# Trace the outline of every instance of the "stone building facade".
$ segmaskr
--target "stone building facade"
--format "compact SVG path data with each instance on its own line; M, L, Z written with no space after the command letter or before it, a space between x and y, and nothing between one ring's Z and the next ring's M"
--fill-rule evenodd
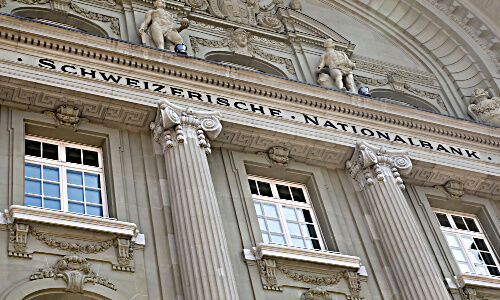
M186 299L302 299L330 300L392 299L500 299L500 113L500 39L499 2L494 0L157 0L0 0L0 246L0 299Z

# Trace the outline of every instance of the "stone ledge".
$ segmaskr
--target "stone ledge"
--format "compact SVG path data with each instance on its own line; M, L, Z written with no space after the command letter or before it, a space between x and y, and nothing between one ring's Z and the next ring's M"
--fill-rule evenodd
M291 247L282 245L272 244L260 244L251 250L247 249L244 249L244 255L246 260L259 260L264 257L277 258L282 258L294 260L328 265L341 267L352 268L358 270L362 269L360 257L346 255L335 252L320 250L315 250Z
M0 220L6 223L12 223L18 221L25 221L55 225L97 231L101 232L133 237L138 236L137 227L134 223L124 222L109 218L105 218L79 214L60 211L56 210L34 207L16 205L12 205L3 215L4 220Z
M471 274L462 274L455 277L455 281L459 287L480 287L485 288L500 289L500 277L492 276L481 275Z

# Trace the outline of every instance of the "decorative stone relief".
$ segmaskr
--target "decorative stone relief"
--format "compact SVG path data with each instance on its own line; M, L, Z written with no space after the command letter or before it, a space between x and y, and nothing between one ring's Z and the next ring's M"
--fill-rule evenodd
M475 89L471 98L471 103L468 107L469 113L474 119L480 122L486 123L498 126L500 126L500 97L495 97L489 98L489 94L486 90L482 89Z
M169 12L165 10L166 5L164 0L155 0L154 5L155 9L149 10L146 14L146 18L139 28L139 32L141 36L142 43L145 45L152 46L151 39L159 49L165 49L165 38L170 42L169 49L171 51L175 51L175 46L179 44L184 44L183 39L178 32L180 32L189 26L189 21L185 18L181 19L180 26L176 27L173 15ZM145 31L150 27L150 35Z
M28 258L32 258L32 254L26 252L28 234L30 227L28 224L17 223L8 225L9 231L9 255L14 256ZM12 250L10 246L12 246Z
M316 288L312 288L305 292L301 295L300 300L331 300L331 298L329 295L328 291L322 289L318 287L314 287Z
M437 189L446 194L447 198L451 200L459 200L464 194L464 185L462 182L455 180L449 180L443 185L439 185L433 186Z
M76 130L78 125L82 123L88 122L88 119L80 117L81 113L80 109L74 105L65 104L58 107L55 112L53 111L45 111L44 114L54 118L58 126L63 126L70 127Z
M264 289L269 290L278 291L282 291L282 288L277 285L276 270L276 261L272 259L260 259L262 260L257 260L257 262L259 269L263 286Z
M30 276L30 280L35 280L47 278L52 278L57 279L61 278L66 282L67 286L66 291L74 293L83 293L83 286L88 283L93 284L98 284L116 291L115 285L103 277L99 276L92 270L90 265L86 259L74 254L65 256L57 261L57 263L52 267L40 269Z
M346 53L341 51L335 50L335 45L333 39L326 39L323 46L327 49L326 53L321 56L320 64L317 69L320 73L326 65L329 69L329 74L333 81L334 85L328 87L334 87L338 89L344 89L343 78L345 78L347 90L354 93L356 92L356 88L352 71L354 69L355 65L348 57ZM318 83L324 85L327 81L323 76L318 78Z
M412 167L413 166L406 150L389 150L384 147L379 148L371 145L365 142L359 142L353 155L351 160L347 161L346 167L352 178L358 181L361 187L374 184L374 180L383 181L386 179L384 175L383 168L388 168L391 172L396 182L403 191L405 186L401 177L401 174L405 175L410 173Z
M278 269L288 277L296 281L320 286L329 285L333 285L338 284L343 277L343 272L338 272L333 275L329 276L316 276L305 274L299 273L291 270L284 266L280 265L279 264Z
M85 244L73 241L60 241L53 237L48 234L41 232L34 228L31 228L30 233L36 239L50 247L66 251L82 253L89 254L97 253L105 251L111 247L112 247L114 243L114 239L98 242Z
M71 2L71 0L50 0L51 8L53 10L64 12L67 12L69 9L69 5Z
M479 295L476 289L474 288L468 287L464 287L462 290L463 299L466 300L487 300L487 297Z
M211 40L198 37L190 37L191 44L195 53L200 51L199 45L212 48L219 48L228 47L233 52L239 54L251 56L257 55L271 62L284 65L290 74L295 75L296 72L291 59L278 56L264 51L259 47L255 47L251 41L254 41L248 32L242 29L238 29L234 30L230 29L229 32L230 36L221 40Z
M344 279L348 282L348 285L350 293L349 297L351 300L358 299L360 296L361 286L359 276L356 272L348 271L344 271L343 274Z
M133 264L133 244L130 239L126 238L117 238L115 242L117 250L117 257L118 265L113 265L113 269L117 270L133 272L135 270Z
M286 167L287 166L290 159L289 154L290 154L290 150L284 147L278 146L274 146L270 148L269 148L267 152L263 152L263 153L272 166Z
M6 6L6 0L0 0L0 8L2 8Z
M289 4L289 6L292 10L296 10L298 11L302 10L302 5L300 1L301 0L291 0Z

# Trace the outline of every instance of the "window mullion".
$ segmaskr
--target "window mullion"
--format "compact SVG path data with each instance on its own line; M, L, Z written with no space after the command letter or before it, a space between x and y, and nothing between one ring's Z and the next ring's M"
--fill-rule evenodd
M287 224L286 223L286 219L283 213L282 205L278 203L277 202L278 213L280 220L281 225L282 223L283 233L288 246L293 246L290 233L289 233Z
M61 201L62 210L65 211L69 211L68 197L67 188L67 178L66 169L63 165L60 169L61 173L61 184L62 188Z

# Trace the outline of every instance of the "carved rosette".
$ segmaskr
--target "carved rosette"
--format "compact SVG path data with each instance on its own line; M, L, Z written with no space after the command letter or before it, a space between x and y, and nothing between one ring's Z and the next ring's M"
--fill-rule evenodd
M397 150L389 150L383 147L376 147L364 142L358 142L354 153L351 159L346 163L346 167L352 178L354 178L359 184L360 189L364 189L365 186L369 186L375 184L376 181L382 181L392 177L401 189L405 189L401 175L407 175L411 171L412 165L411 161L408 155L407 151Z
M190 108L183 108L173 104L166 100L159 101L159 111L156 122L150 124L154 140L163 146L164 151L176 146L181 145L188 139L196 139L199 146L203 149L207 155L211 153L210 139L214 139L220 134L222 127L220 120L221 115L219 112L195 111Z

